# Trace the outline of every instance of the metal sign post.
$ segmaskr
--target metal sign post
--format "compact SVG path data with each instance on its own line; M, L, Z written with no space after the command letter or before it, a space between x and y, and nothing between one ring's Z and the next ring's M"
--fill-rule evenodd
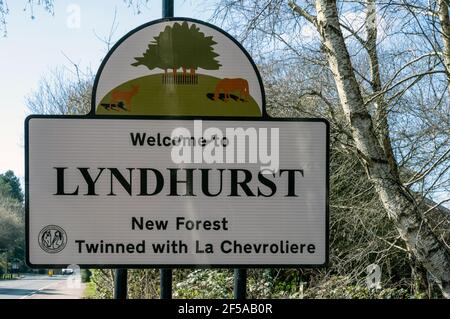
M174 16L174 1L172 0L162 0L162 17L165 18L169 18Z
M119 269L115 269L114 287L114 299L126 299L127 297L127 269L121 269L123 268Z
M172 269L168 268L160 269L160 299L172 299ZM174 16L174 0L162 0L162 18L170 18Z
M172 299L172 269L168 268L163 268L161 269L160 270L160 298L163 299Z
M243 268L236 268L234 271L234 298L239 300L246 299L246 291L247 273L247 269Z

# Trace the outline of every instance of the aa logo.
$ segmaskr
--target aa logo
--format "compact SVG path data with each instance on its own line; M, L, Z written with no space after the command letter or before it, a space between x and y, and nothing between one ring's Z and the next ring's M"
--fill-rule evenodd
M48 253L57 253L61 251L65 248L67 241L67 235L65 231L60 227L56 225L48 225L41 230L38 238L39 244L42 249Z

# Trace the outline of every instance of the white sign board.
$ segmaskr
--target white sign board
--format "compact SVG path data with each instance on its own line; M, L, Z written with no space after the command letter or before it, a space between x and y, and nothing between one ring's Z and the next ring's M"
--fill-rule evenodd
M39 267L75 264L94 267L191 266L275 266L324 265L328 258L328 124L323 120L239 120L147 119L47 116L30 116L26 122L26 155L27 261L29 265Z

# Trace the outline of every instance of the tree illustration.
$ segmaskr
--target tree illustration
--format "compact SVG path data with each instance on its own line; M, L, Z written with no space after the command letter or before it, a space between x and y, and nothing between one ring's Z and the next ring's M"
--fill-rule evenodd
M173 75L175 77L179 68L183 69L183 76L186 76L188 68L191 76L195 75L196 69L201 68L207 70L215 70L219 69L221 65L216 59L219 55L214 52L213 45L217 44L211 36L207 36L193 23L190 27L186 21L181 24L176 22L172 27L168 26L149 44L147 49L141 57L135 57L136 62L132 63L133 66L145 65L150 70L157 68L163 69L167 76L167 69L172 69Z
M171 47L172 41L172 29L168 25L163 32L161 32L159 36L155 37L153 41L149 43L148 47L146 51L142 57L135 57L136 62L131 64L133 66L137 66L142 65L146 66L150 70L157 68L163 69L167 76L167 69L172 68L178 69L177 63L175 59L173 47Z

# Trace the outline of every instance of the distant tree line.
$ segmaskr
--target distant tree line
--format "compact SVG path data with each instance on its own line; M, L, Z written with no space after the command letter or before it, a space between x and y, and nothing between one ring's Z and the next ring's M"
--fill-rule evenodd
M19 260L22 268L25 266L24 259L25 248L24 221L24 207L23 203L24 197L21 187L19 178L10 170L0 175L0 273L5 273L6 271L11 269L11 262Z

